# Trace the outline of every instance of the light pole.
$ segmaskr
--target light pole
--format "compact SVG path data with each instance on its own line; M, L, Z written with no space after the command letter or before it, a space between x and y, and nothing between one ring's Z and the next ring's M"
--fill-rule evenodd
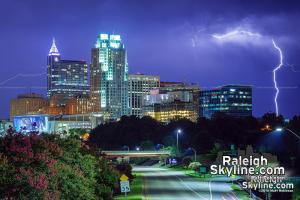
M292 134L299 139L300 142L300 136L290 129L286 128L279 127L274 130L277 132L281 132L285 130ZM297 149L298 147L298 152L300 152L300 145L298 142L298 146Z
M196 158L197 154L196 150L194 148L190 147L190 148L194 153L194 160L196 163Z
M291 130L287 128L276 128L277 133L278 132L283 132L281 131L286 130L291 133L299 139L300 139L300 136Z
M177 135L177 153L179 149L179 143L178 138L179 140L179 134L183 133L182 132L182 130L181 129L177 129L177 133L176 131Z

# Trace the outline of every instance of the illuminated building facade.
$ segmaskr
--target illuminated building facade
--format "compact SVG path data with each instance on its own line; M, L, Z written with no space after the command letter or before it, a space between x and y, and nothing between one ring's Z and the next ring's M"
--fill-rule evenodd
M68 100L68 101L65 107L65 113L69 115L82 114L86 114L91 112L91 108L90 99L88 97L84 96L78 96L78 97Z
M76 96L71 99L67 100L65 105L59 105L57 101L61 100L60 99L59 97L58 99L54 97L50 99L50 103L49 106L43 108L43 112L42 113L49 115L69 115L82 114L86 114L91 112L91 105L90 101L89 96Z
M201 91L199 99L200 103L200 117L211 118L215 113L220 112L227 114L234 117L243 117L252 116L252 86L234 85L227 85L211 90Z
M60 97L58 101L59 105L64 105L67 100L79 95L89 95L88 74L88 66L85 61L69 60L62 60L59 52L57 48L54 39L47 58L47 94L50 98L54 96Z
M32 132L57 133L68 133L72 129L85 129L90 130L94 128L98 125L104 123L109 119L107 115L103 114L97 114L90 113L86 114L66 115L47 115L43 114L27 115L13 116L13 125L14 129L18 132L28 133Z
M0 137L4 137L7 133L7 130L11 127L13 127L13 123L11 121L5 120L0 120Z
M157 89L159 88L160 84L160 77L158 76L154 76L139 74L131 74L133 75L129 75L129 101L130 115L136 115L134 116L142 117L143 115L142 111L143 97L150 94L150 90Z
M195 122L197 121L198 116L199 98L198 100L199 92L199 87L195 85L189 85L182 83L170 83L162 82L159 90L151 90L150 95L146 95L144 98L142 109L143 107L143 115L150 116L157 120L162 122L167 123L173 120L185 118Z
M19 96L15 99L12 99L10 102L10 119L12 120L14 116L18 115L37 114L41 113L43 112L43 108L48 106L49 103L47 99L45 99L42 95L34 93L28 93L30 94L26 94L18 95Z
M113 120L118 120L121 116L129 114L128 91L128 68L126 50L124 45L122 42L120 35L106 34L100 34L97 39L96 45L92 50L92 62L90 72L91 70L91 96L92 110L108 112Z

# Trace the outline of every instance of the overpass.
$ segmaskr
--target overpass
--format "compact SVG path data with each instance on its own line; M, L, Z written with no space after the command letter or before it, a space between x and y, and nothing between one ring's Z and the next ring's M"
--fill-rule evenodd
M124 157L154 157L169 156L171 155L171 151L164 151L166 150L158 151L109 151L105 150L105 151L100 152L103 153L105 157L113 158Z

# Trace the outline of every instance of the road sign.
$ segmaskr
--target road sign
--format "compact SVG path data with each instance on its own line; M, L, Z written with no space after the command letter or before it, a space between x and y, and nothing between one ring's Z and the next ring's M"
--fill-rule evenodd
M200 167L199 170L199 172L205 174L207 171L206 167Z
M130 192L130 188L129 181L127 180L125 181L120 181L120 184L121 192L124 193Z
M129 178L124 174L120 177L120 181L128 181Z

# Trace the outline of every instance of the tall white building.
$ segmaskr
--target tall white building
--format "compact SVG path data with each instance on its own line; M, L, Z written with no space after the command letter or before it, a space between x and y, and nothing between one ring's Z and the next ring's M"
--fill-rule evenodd
M150 90L157 89L160 87L160 78L159 76L155 76L139 74L132 74L134 75L129 75L129 99L130 115L135 115L139 117L143 116L142 112L142 108L143 100L144 96L150 94Z

